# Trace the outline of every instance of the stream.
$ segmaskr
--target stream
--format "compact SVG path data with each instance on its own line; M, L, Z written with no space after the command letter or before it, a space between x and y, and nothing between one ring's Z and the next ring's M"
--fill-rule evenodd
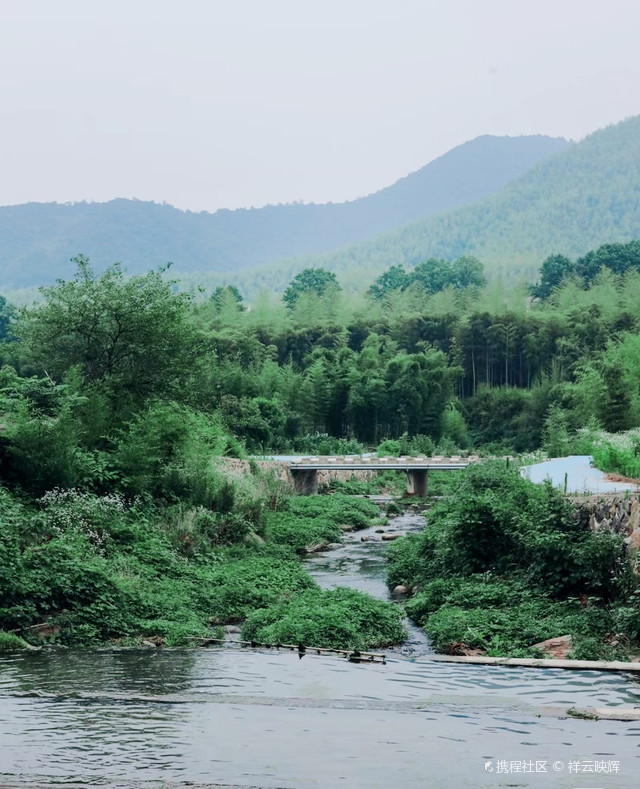
M636 787L640 770L640 722L591 721L565 717L569 707L639 707L640 683L629 675L607 672L464 665L430 662L428 641L421 630L411 626L407 643L387 652L387 664L350 664L344 658L238 648L70 651L51 649L36 653L14 653L0 657L0 786L196 787L213 786L279 789L351 787L370 789L505 787ZM377 527L346 535L343 546L309 558L308 570L322 587L351 586L385 599L385 543ZM420 515L408 514L392 520L383 530L401 533L422 529L424 521Z

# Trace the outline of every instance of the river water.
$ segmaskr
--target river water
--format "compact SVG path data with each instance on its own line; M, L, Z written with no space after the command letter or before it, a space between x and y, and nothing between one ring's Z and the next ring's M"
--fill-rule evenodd
M247 650L232 646L196 650L46 651L0 657L0 786L95 786L160 787L164 786L301 787L423 788L520 787L637 787L640 773L640 723L580 720L564 717L568 707L632 707L640 705L640 684L627 675L599 672L468 666L428 661L429 644L416 628L403 648L389 651L386 664L351 664L342 658ZM311 559L308 568L323 587L348 585L386 597L384 554L386 546L375 528L348 536L344 546ZM402 532L421 528L423 521L413 514L396 519L384 530Z

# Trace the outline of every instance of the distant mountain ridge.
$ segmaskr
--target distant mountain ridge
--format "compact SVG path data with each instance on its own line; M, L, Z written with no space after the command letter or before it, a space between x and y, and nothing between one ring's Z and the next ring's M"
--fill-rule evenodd
M361 243L318 256L285 260L268 270L255 271L255 276L279 282L304 267L322 266L339 273L344 282L356 281L365 269L369 282L389 266L402 263L410 266L434 256L451 260L466 254L475 255L485 263L488 273L510 279L519 278L536 279L540 263L551 253L561 253L574 258L604 243L640 239L640 116L635 116L594 133L555 156L538 163L498 193L479 202L413 223Z
M496 193L535 164L572 147L565 139L542 136L500 137L485 135L459 146L380 192L345 203L276 205L257 209L221 210L213 214L185 212L169 206L143 201L119 199L105 203L47 204L37 203L0 207L0 289L28 287L71 276L74 269L69 259L79 253L87 255L98 271L119 259L130 273L140 273L172 260L175 273L203 272L234 275L237 271L263 266L277 260L324 253L387 232L432 215L474 203Z

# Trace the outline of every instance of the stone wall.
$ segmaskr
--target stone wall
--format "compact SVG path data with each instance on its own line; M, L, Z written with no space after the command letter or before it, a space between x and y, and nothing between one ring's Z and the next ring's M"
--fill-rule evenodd
M376 476L378 472L374 470L318 470L317 475L318 486L328 485L331 480L347 481L353 478L360 480L367 480ZM291 464L286 462L266 461L256 461L257 466L262 469L270 471L275 477L283 481L293 484L293 479L290 469ZM240 460L232 458L221 458L223 464L227 467L246 473L250 472L250 465L248 460Z
M640 501L637 495L627 496L619 494L602 497L595 496L575 498L571 499L578 512L578 516L585 527L596 533L606 531L621 535L628 547L636 575L640 575Z
M333 480L343 481L347 481L353 478L360 480L367 480L377 476L377 471L373 470L317 470L317 482L320 487L327 485ZM258 466L263 469L269 470L278 478L293 484L293 479L290 470L290 463L269 461L258 461Z

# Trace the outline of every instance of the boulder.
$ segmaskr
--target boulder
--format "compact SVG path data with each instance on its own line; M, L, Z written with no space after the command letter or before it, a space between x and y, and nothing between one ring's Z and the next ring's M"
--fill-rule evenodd
M403 535L399 534L395 534L385 533L384 535L383 533L381 539L384 541L391 541L399 538Z
M572 641L572 637L569 635L565 635L559 637L553 638L534 644L532 648L538 648L546 655L555 659L566 659L573 646Z
M631 505L629 517L626 528L626 532L629 536L640 529L640 503L638 499L634 499Z
M37 625L31 626L27 629L41 641L43 641L59 634L61 630L60 626L56 624L43 623Z
M329 546L325 543L320 543L316 544L312 544L307 546L303 549L306 555L322 552L327 550Z
M411 591L410 587L403 585L398 585L393 589L392 593L393 597L403 597L409 595Z

